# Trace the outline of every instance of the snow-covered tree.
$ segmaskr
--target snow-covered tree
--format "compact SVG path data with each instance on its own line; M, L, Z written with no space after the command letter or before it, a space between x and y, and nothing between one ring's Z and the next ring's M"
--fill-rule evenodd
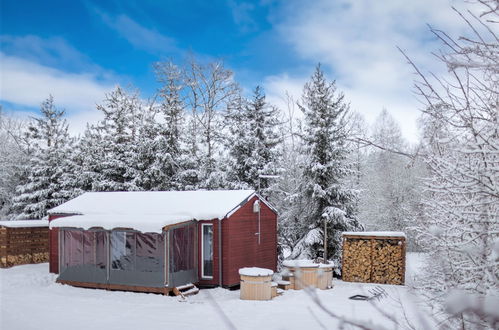
M214 62L203 65L192 58L183 71L183 78L186 89L185 95L187 104L192 112L188 133L192 142L191 151L191 160L196 159L198 164L200 180L199 187L207 189L216 189L227 185L225 174L221 171L218 159L222 152L223 139L220 133L222 129L222 113L233 104L233 100L239 96L239 85L234 81L232 71L225 68L222 62Z
M70 138L68 132L68 126L64 117L64 111L55 108L53 97L51 96L41 104L41 118L33 118L32 122L27 125L26 138L29 144L29 159L24 166L25 179L17 187L17 194L14 200L14 207L17 211L19 219L40 218L46 215L47 210L64 202L73 196L71 191L64 189L65 182L68 178L65 172L71 160Z
M283 134L284 141L281 145L281 155L279 165L282 170L276 185L272 187L270 199L278 209L279 213L279 243L282 249L283 256L298 257L305 251L307 251L308 235L310 231L310 226L304 219L310 214L312 205L308 203L308 199L304 195L302 189L304 182L303 170L305 166L307 158L304 154L304 149L302 144L287 134Z
M162 99L161 107L162 121L164 123L159 131L159 141L160 147L157 155L155 164L160 170L167 180L162 186L158 186L161 189L169 188L167 189L178 188L182 183L180 180L184 166L182 161L185 150L182 144L183 140L184 127L185 105L181 95L181 91L184 87L181 82L181 73L177 67L171 67L165 74L163 78L163 86L160 91L160 95Z
M12 215L12 200L16 193L16 187L21 182L23 175L23 165L27 160L27 156L24 142L22 134L24 130L24 123L9 117L3 113L0 105L0 219Z
M430 29L444 44L438 58L447 66L448 73L445 79L425 77L415 65L421 80L415 84L426 104L422 120L424 124L424 156L430 175L426 182L425 209L425 221L419 226L421 241L431 255L432 265L422 292L431 292L430 301L440 308L445 306L443 299L450 291L445 315L450 328L471 329L498 328L497 305L491 306L489 298L499 296L499 84L499 44L495 26L499 18L499 1L481 1L483 13L479 18L470 12L466 14L458 12L470 29L468 37L454 39L444 32L434 29Z
M139 112L140 121L138 129L136 161L138 165L138 176L136 181L138 186L145 190L166 190L179 189L183 187L181 176L184 151L182 145L184 126L185 107L181 95L181 91L183 87L181 80L181 74L178 68L171 63L156 63L155 67L157 79L161 85L157 97L159 101L158 105L152 104L147 107L143 107Z
M325 257L339 263L341 246L341 231L359 230L361 227L355 217L354 210L356 193L344 184L345 177L351 172L346 162L348 151L346 147L346 126L345 119L349 108L342 93L338 91L334 82L328 83L320 66L317 67L309 82L305 85L302 97L302 101L299 105L305 117L303 138L306 157L303 174L304 180L301 188L307 211L300 220L305 223L308 228L305 238L309 257L316 257L324 254L324 228L327 227L327 253Z
M260 175L277 175L279 171L277 165L279 154L277 147L281 140L278 131L279 122L278 115L278 110L273 106L268 104L265 99L265 95L261 87L257 86L254 91L253 97L248 104L248 119L250 126L250 132L254 134L253 139L253 152L252 156L255 170L253 176L253 186L259 185L265 195L269 195L265 191L273 184L266 178L261 178Z
M186 119L187 123L184 135L183 136L183 143L185 152L183 152L180 161L182 165L179 177L180 186L182 190L194 190L203 185L201 184L203 177L199 157L200 154L196 128L197 126L197 119L192 115Z
M138 146L137 140L140 118L141 105L137 94L128 94L119 86L107 95L103 105L98 105L98 109L104 113L104 119L95 125L88 127L82 141L84 155L83 166L84 182L88 184L86 188L95 191L117 191L142 190L137 182L139 173L136 155Z
M398 231L408 232L408 226L412 226L420 208L420 198L422 186L419 178L423 176L422 166L420 162L388 150L399 150L410 154L410 148L404 140L399 126L387 111L383 110L375 122L371 139L374 144L384 149L372 148L366 157L363 169L360 199L359 219L369 230ZM410 236L411 247L414 238Z
M224 116L225 132L225 147L227 150L227 174L230 187L236 189L246 189L255 187L252 174L253 171L251 158L254 149L252 136L255 135L250 130L250 124L248 118L248 110L247 101L241 95L234 99L231 105L229 105Z
M228 175L230 179L236 187L250 187L256 189L259 185L263 192L271 185L266 178L260 178L260 175L277 175L277 164L279 155L277 147L280 141L278 112L276 108L267 103L262 88L257 86L254 91L252 100L245 100L238 98L235 103L234 107L230 107L226 117L229 128L227 143L229 154L229 160Z

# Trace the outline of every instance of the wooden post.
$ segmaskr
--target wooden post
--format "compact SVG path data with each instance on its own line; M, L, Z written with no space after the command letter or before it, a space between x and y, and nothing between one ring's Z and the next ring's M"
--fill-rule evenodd
M328 263L327 260L328 260L327 255L327 220L328 219L324 218L324 256L323 254L324 261L322 261L326 264Z

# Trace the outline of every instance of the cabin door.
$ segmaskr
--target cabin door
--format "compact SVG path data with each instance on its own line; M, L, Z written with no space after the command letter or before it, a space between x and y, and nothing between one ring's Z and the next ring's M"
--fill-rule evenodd
M169 231L169 287L175 287L190 283L194 283L198 282L198 271L197 267L198 263L197 246L197 226L195 222L191 222L191 223L177 227L171 228Z

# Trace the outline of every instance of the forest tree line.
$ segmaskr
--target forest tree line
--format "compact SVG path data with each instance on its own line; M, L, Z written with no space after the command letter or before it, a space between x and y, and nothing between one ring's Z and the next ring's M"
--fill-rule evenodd
M315 257L321 255L324 219L330 226L330 258L338 260L340 231L367 228L385 230L405 230L420 199L417 179L420 169L407 157L361 144L358 135L390 148L410 152L411 148L404 139L397 124L387 111L383 110L371 130L360 116L349 109L348 102L333 81L328 81L319 65L303 89L302 99L297 102L290 100L289 109L278 109L267 101L263 89L257 86L249 97L244 96L232 73L221 62L201 63L192 60L181 66L168 61L154 64L158 85L158 92L151 101L143 101L138 91L117 86L96 108L104 115L102 120L89 124L82 136L71 136L64 110L57 107L55 99L50 96L41 104L39 116L23 123L1 114L2 137L1 216L12 219L38 219L46 216L47 210L87 191L156 191L210 189L260 189L260 193L279 209L280 246L294 257ZM292 111L301 111L299 116L292 115Z

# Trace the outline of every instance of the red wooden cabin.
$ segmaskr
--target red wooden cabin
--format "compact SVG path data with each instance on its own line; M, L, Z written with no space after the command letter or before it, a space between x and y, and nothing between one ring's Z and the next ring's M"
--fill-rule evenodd
M239 284L238 268L254 266L276 270L277 260L277 213L273 207L252 190L225 190L221 191L151 192L100 192L86 193L49 211L50 231L50 271L59 274L58 281L77 286L165 293L176 287L189 283L196 283L202 286L218 286L231 287Z

